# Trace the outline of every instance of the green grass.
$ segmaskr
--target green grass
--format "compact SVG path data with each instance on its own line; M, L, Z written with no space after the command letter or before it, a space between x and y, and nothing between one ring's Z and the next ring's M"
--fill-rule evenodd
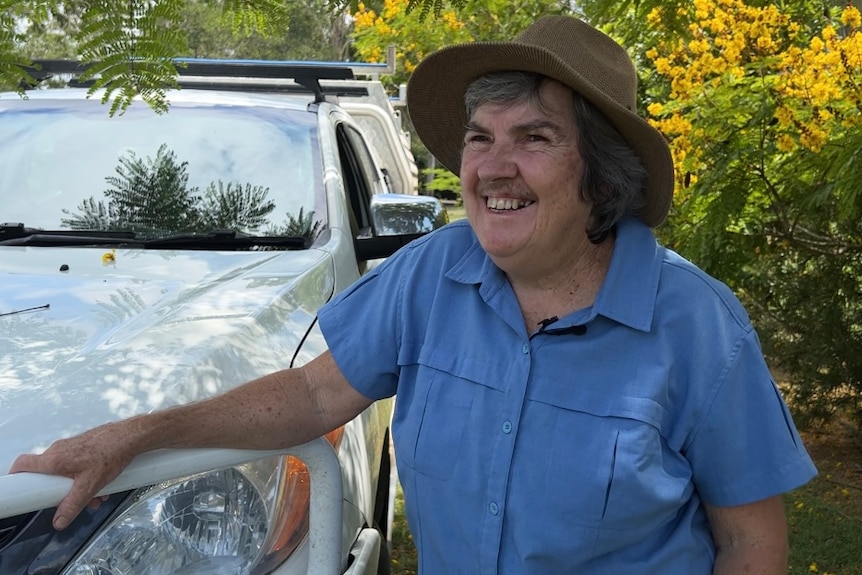
M862 575L862 444L839 423L822 433L806 435L806 444L819 470L819 475L807 485L787 495L785 499L790 533L791 559L789 573L793 575L813 574L828 575Z
M411 535L408 528L404 511L403 493L399 483L397 489L395 503L394 520L392 530L392 550L391 555L392 575L416 575L418 571L418 565L416 552Z
M819 470L819 475L807 485L786 495L785 503L790 535L791 556L788 574L793 575L862 575L862 444L849 438L827 434L805 439ZM403 493L398 485L392 539L392 575L416 575L418 571L417 556L404 514Z
M862 516L859 512L858 500L862 495L862 491L838 486L819 476L807 486L789 495L786 499L786 506L790 531L791 557L790 574L799 575L815 573L837 575L859 575L862 571ZM851 498L856 498L855 510L847 508L847 504L853 505Z

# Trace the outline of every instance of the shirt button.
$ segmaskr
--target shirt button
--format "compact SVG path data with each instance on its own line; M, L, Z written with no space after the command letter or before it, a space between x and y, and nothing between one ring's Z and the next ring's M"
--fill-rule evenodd
M505 421L502 425L502 429L503 433L507 434L511 433L512 429L512 423L509 421Z
M493 502L492 501L489 505L489 510L492 515L496 515L499 513L499 509L497 504Z
M522 349L523 354L528 354L530 350L530 348L528 344L526 343L524 343Z

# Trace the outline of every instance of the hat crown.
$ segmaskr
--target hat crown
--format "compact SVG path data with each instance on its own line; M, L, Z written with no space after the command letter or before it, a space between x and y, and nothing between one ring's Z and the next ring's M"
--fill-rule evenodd
M564 75L575 73L581 77L586 85L590 85L627 110L632 111L636 110L637 90L637 74L631 59L625 49L605 34L577 19L564 16L547 16L538 20L515 38L514 43L527 45L545 51L562 63L566 71ZM565 78L557 78L565 82ZM593 95L583 94L588 97Z

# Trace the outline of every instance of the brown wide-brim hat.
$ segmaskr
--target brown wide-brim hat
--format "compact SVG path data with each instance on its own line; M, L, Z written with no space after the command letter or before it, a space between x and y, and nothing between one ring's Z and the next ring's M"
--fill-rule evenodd
M624 49L608 36L576 18L567 16L546 16L536 21L511 42L476 42L445 47L431 54L416 67L408 83L407 100L410 117L420 139L432 155L448 169L459 175L465 128L467 121L464 98L468 85L477 78L489 72L513 70L538 73L559 81L584 97L599 109L633 148L648 173L645 204L640 218L653 228L665 221L671 202L674 184L673 161L665 137L637 114L637 75L630 57Z

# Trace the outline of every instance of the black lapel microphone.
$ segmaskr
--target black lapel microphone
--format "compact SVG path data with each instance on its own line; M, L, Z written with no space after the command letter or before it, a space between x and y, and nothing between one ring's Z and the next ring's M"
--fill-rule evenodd
M545 319L539 322L540 327L537 333L540 333L550 335L564 335L568 334L583 335L587 332L587 325L576 325L560 328L548 328L548 326L558 321L558 316L553 316L553 317Z

